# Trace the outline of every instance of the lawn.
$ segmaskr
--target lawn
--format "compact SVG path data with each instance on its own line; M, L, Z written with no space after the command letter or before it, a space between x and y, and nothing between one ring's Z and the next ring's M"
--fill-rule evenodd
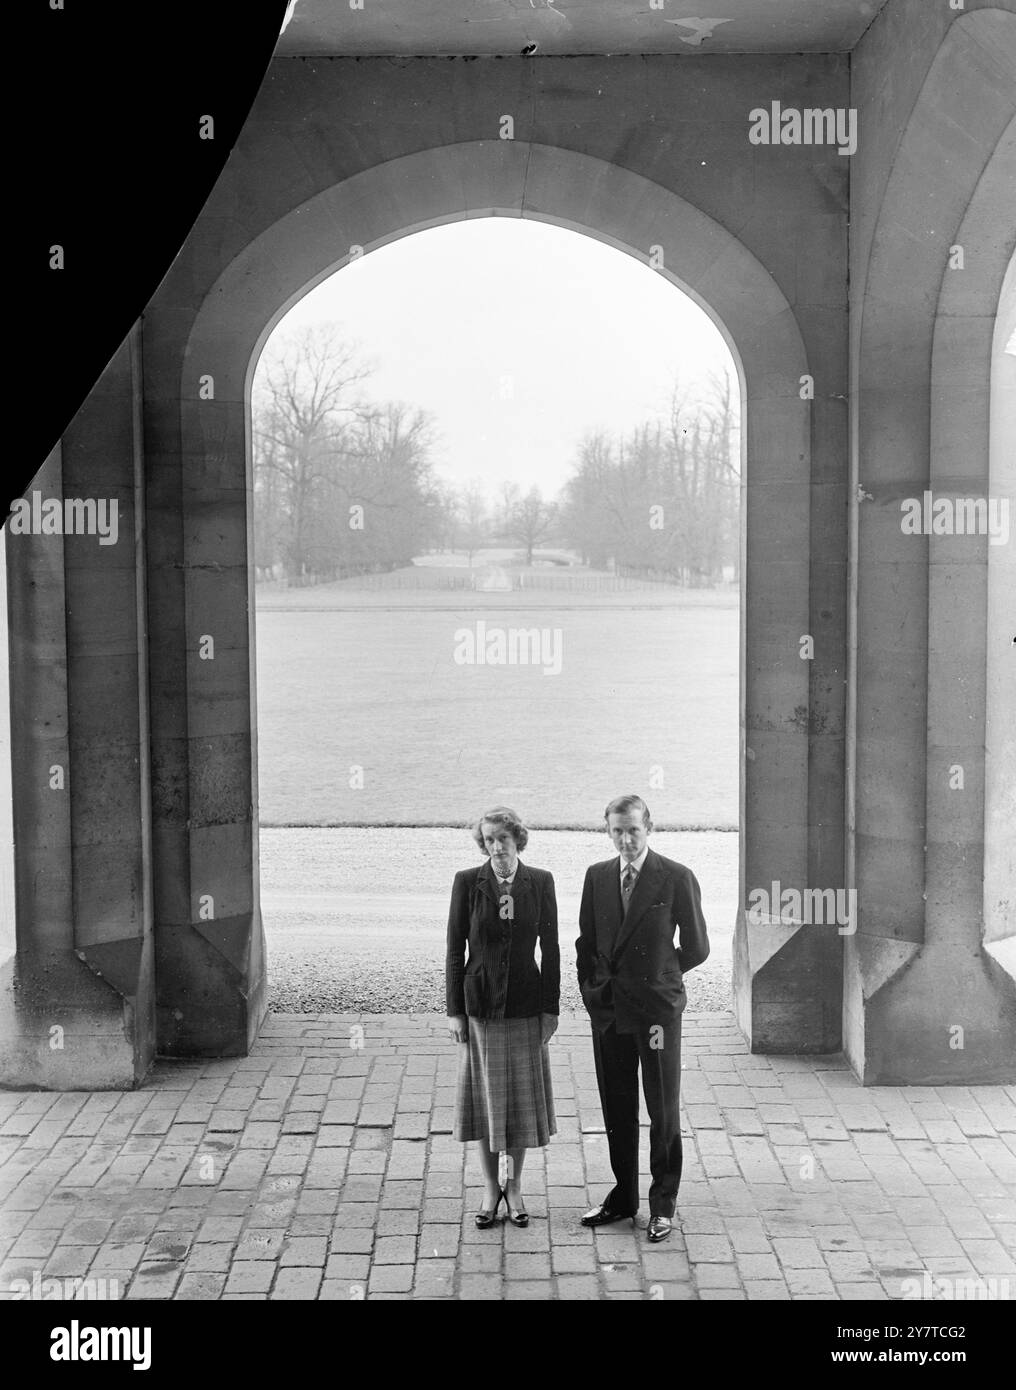
M558 827L596 825L610 796L633 789L645 795L660 826L735 828L738 814L738 609L735 595L669 594L592 596L561 594L332 594L316 590L310 607L299 590L273 597L256 612L260 813L262 824L460 824L495 802L508 802L533 824ZM491 628L540 628L560 658L560 674L547 675L541 665L456 664L462 628L474 633L479 620Z

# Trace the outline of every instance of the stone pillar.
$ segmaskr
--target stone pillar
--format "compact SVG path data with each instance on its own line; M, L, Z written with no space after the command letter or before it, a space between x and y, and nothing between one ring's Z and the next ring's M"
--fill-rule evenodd
M224 362L237 356L231 345L224 351L187 350L188 315L173 307L174 280L170 277L146 320L145 432L148 464L149 596L152 630L160 635L151 653L155 916L156 920L159 1054L232 1056L247 1054L264 1017L267 985L263 928L260 915L256 814L256 727L253 699L253 567L249 565L250 527L243 373L234 381Z
M842 304L845 275L845 227L823 227L829 259L804 291L805 303L792 307L806 357L797 359L773 348L782 373L765 392L753 389L750 358L745 420L747 447L742 484L743 584L741 655L742 759L740 909L735 927L733 979L736 1017L755 1053L826 1053L838 1050L841 1041L842 939L839 921L825 908L845 885L843 841L846 538L846 317ZM789 906L771 900L766 921L757 921L746 911L756 890L796 893ZM794 249L797 263L806 265L817 231L802 217ZM806 383L813 384L814 400L801 399Z
M142 1080L154 1056L154 949L151 912L143 540L139 526L141 491L138 343L136 331L116 355L30 488L44 499L70 499L109 504L107 542L97 533L8 535L16 919L16 956L5 963L0 981L0 1084L61 1089L131 1088ZM78 512L86 529L105 513L85 507Z
M988 545L985 765L984 944L991 971L1001 971L1016 981L1016 891L1016 744L1016 628L1012 620L1013 595L1016 589L1016 338L1016 254L1008 264L998 311L992 354L991 409L989 423L989 496L1008 500L1009 541L1004 545Z

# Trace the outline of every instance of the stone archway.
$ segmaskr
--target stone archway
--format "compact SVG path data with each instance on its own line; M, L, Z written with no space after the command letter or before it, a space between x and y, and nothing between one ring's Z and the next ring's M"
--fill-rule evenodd
M984 536L906 536L900 528L900 500L925 493L985 495L989 487L989 392L992 334L1012 238L1010 217L1016 77L1016 19L1000 10L985 9L956 20L936 54L901 139L879 210L854 338L855 412L852 500L858 641L851 682L853 777L848 786L859 925L846 953L844 1047L865 1082L934 1084L1011 1079L1016 1046L1016 985L984 949L981 907L983 893L988 541ZM976 113L965 102L971 91L981 93ZM962 248L962 264L948 264L953 247ZM956 787L954 768L963 768L964 786Z
M391 159L336 184L277 219L228 264L205 294L186 339L182 365L151 330L146 340L146 440L155 446L149 514L180 505L183 521L180 574L153 576L153 586L182 586L181 627L173 636L186 656L186 686L166 695L185 734L162 743L164 784L181 792L163 841L165 898L160 911L160 955L173 954L158 1003L161 1051L228 1051L256 1033L264 999L264 958L258 899L252 577L249 558L250 385L255 362L267 334L296 299L348 261L353 246L370 249L412 232L468 216L515 216L552 221L643 257L660 247L665 276L711 313L732 349L741 380L743 449L741 681L742 739L740 902L752 884L809 884L817 864L836 864L838 850L809 835L816 774L833 805L842 794L842 744L833 719L811 722L813 665L800 659L800 637L815 630L814 564L809 543L813 504L812 405L801 388L810 368L796 316L769 272L737 238L674 192L616 165L559 147L482 139ZM734 952L739 1020L757 1050L829 1051L839 1043L840 943L836 933L788 925L747 933L740 913ZM166 472L168 491L160 497L160 437L168 455L178 438L178 473ZM211 637L215 660L201 660L200 648ZM176 1007L176 990L190 995L190 1009Z
M1015 1019L1010 909L997 889L1007 790L983 755L1011 756L997 716L1010 688L1011 651L990 645L1013 561L996 546L985 556L955 557L925 536L901 547L899 499L949 481L1012 488L996 449L1000 391L987 403L992 335L1013 229L998 216L1016 110L1016 18L997 7L931 17L901 0L845 55L585 61L284 59L274 63L220 179L163 283L38 477L41 487L120 499L125 546L101 550L29 535L8 546L18 955L0 970L0 1058L18 1084L135 1085L154 1054L232 1055L248 1050L265 1010L265 964L258 901L247 387L259 340L286 306L351 253L449 219L496 215L552 220L644 258L659 246L666 274L719 319L740 366L744 439L742 907L747 886L857 887L858 935L788 922L736 936L739 1020L757 1051L846 1051L865 1083L1010 1080ZM744 121L775 72L785 97L843 107L855 96L877 138L861 140L851 174L833 146L783 152L751 144ZM956 664L954 578L977 598ZM940 775L963 761L969 800L950 804ZM51 1055L52 1010L66 1018L69 1048ZM892 68L908 24L917 47L905 73ZM947 250L964 241L963 279L947 279ZM949 462L957 425L972 445L961 469ZM966 1032L962 1051L949 1046L956 1023ZM498 138L508 112L517 138Z

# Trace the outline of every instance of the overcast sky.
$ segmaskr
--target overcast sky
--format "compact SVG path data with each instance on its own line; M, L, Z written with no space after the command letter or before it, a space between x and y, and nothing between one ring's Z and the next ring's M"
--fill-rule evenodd
M495 488L504 477L553 495L570 472L579 441L589 428L628 432L644 420L667 416L673 384L679 379L701 391L710 370L735 372L729 350L709 316L658 272L631 256L585 235L530 219L486 217L456 222L404 237L354 261L307 294L278 325L276 333L304 323L335 321L375 367L365 389L374 400L399 399L428 410L436 418L439 443L433 458L440 475L456 484L477 476Z

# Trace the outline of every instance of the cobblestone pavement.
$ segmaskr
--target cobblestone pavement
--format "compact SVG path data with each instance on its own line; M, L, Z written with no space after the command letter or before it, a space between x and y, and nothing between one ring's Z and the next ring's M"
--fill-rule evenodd
M440 1016L271 1015L249 1058L190 1063L161 1061L143 1089L128 1093L0 1092L0 1298L100 1295L136 1299L847 1299L941 1296L942 1281L980 1280L989 1297L1016 1298L1016 1087L861 1088L842 1058L752 1056L728 1014L688 1012L683 1030L685 1167L674 1234L659 1247L646 1244L648 1165L643 1157L643 1208L637 1230L623 1222L594 1233L579 1226L579 1215L611 1186L586 1018L565 1014L551 1047L559 1131L546 1150L528 1155L525 1188L532 1224L479 1232L471 1219L481 1203L476 1158L450 1137L457 1054Z

